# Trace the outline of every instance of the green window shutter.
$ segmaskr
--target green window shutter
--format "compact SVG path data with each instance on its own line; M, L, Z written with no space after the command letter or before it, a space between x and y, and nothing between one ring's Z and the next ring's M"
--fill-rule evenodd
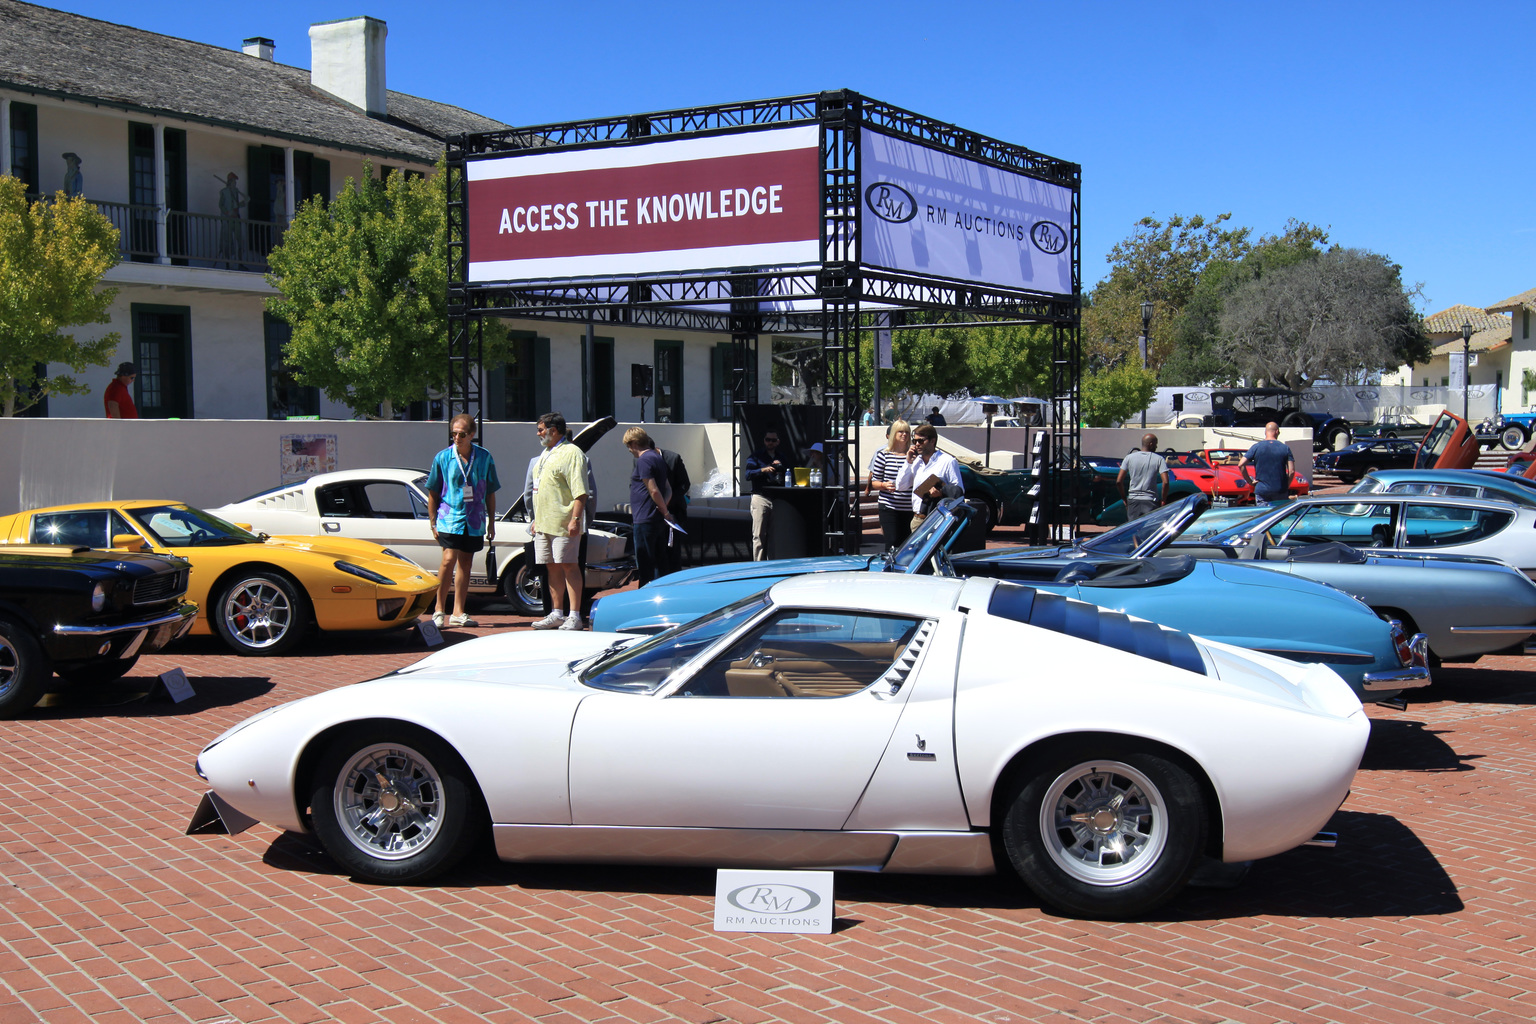
M248 146L247 178L243 183L245 191L250 199L245 213L249 220L271 221L270 164L270 147L260 146Z
M38 128L37 109L36 105L12 102L10 109L11 155L10 174L23 181L29 193L44 193L40 182L38 159Z
M535 408L540 411L534 413L535 417L552 408L551 399L550 342L547 337L535 337L532 342L531 348L533 360L533 391Z
M310 182L308 196L319 196L323 202L328 204L332 194L331 189L330 161L314 157L312 161Z

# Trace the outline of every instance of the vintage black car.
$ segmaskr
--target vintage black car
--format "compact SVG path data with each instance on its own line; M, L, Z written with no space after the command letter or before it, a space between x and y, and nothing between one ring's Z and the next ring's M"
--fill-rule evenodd
M6 545L0 548L0 718L16 717L40 700L54 672L68 682L106 682L120 677L132 668L139 656L159 649L191 627L198 606L185 600L190 568L184 560L122 551L100 551L63 545Z
M1347 443L1353 434L1349 421L1326 412L1307 412L1301 408L1304 393L1281 388L1230 388L1211 391L1212 415L1204 418L1204 426L1262 427L1273 421L1284 427L1307 427L1313 430L1314 451L1334 450Z
M1337 451L1325 452L1314 457L1314 471L1320 473L1334 473L1343 483L1351 483L1370 473L1380 470L1413 468L1419 444L1418 440L1400 439L1360 440Z

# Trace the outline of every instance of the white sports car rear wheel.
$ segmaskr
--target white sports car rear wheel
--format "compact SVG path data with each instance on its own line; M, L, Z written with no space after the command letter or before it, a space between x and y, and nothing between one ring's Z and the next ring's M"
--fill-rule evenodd
M1084 759L1080 753L1059 753L1035 763L1009 807L1004 818L1003 841L1006 853L1023 880L1044 902L1075 916L1122 918L1144 913L1175 895L1186 882L1204 845L1207 823L1199 786L1185 769L1162 757L1106 742L1103 758Z

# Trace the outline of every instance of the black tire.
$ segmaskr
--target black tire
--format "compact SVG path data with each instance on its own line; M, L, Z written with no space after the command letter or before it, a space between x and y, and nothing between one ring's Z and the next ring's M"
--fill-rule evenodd
M57 674L68 683L79 685L98 685L113 682L127 674L136 664L140 656L136 654L130 658L102 659L68 665L60 665L56 667Z
M308 792L314 831L329 855L353 877L394 884L424 881L452 867L469 854L483 836L486 817L483 799L462 759L442 740L422 730L393 722L354 727L333 738L318 762Z
M0 617L0 719L13 718L33 707L41 699L52 676L52 669L49 659L32 633L22 624L11 619Z
M210 604L208 615L214 632L236 653L245 656L275 656L285 653L301 641L307 629L309 613L307 601L301 590L285 577L269 571L247 571L234 574Z
M1338 473L1337 476L1341 483L1348 485L1356 482L1359 478L1352 474L1348 475L1342 473Z
M1338 451L1352 443L1354 438L1348 428L1334 428L1325 436L1324 449L1330 451Z
M1309 427L1313 426L1313 420L1308 414L1296 411L1286 413L1280 421L1280 425L1284 427L1293 428Z
M1505 450L1514 451L1521 449L1528 442L1528 437L1522 427L1516 424L1512 424L1505 427L1500 434L1500 443Z
M500 587L503 598L510 604L517 615L537 618L543 616L543 583L533 565L529 564L525 557L518 557L511 562L501 575Z
M1002 843L1007 857L1023 882L1046 904L1069 915L1094 918L1124 919L1141 915L1172 898L1184 887L1204 851L1209 818L1197 781L1182 766L1127 741L1102 739L1084 742L1077 751L1059 748L1033 762L1018 783L1002 817Z

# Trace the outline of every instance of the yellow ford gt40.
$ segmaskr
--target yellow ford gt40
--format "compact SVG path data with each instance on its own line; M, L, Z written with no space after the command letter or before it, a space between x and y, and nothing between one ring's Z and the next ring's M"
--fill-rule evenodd
M64 544L180 556L192 564L187 598L200 606L191 634L216 634L241 655L276 655L298 643L312 624L322 631L378 630L409 626L432 602L438 578L392 550L370 542L340 538L259 536L183 502L150 500L115 500L41 508L0 518L0 539L10 543Z

